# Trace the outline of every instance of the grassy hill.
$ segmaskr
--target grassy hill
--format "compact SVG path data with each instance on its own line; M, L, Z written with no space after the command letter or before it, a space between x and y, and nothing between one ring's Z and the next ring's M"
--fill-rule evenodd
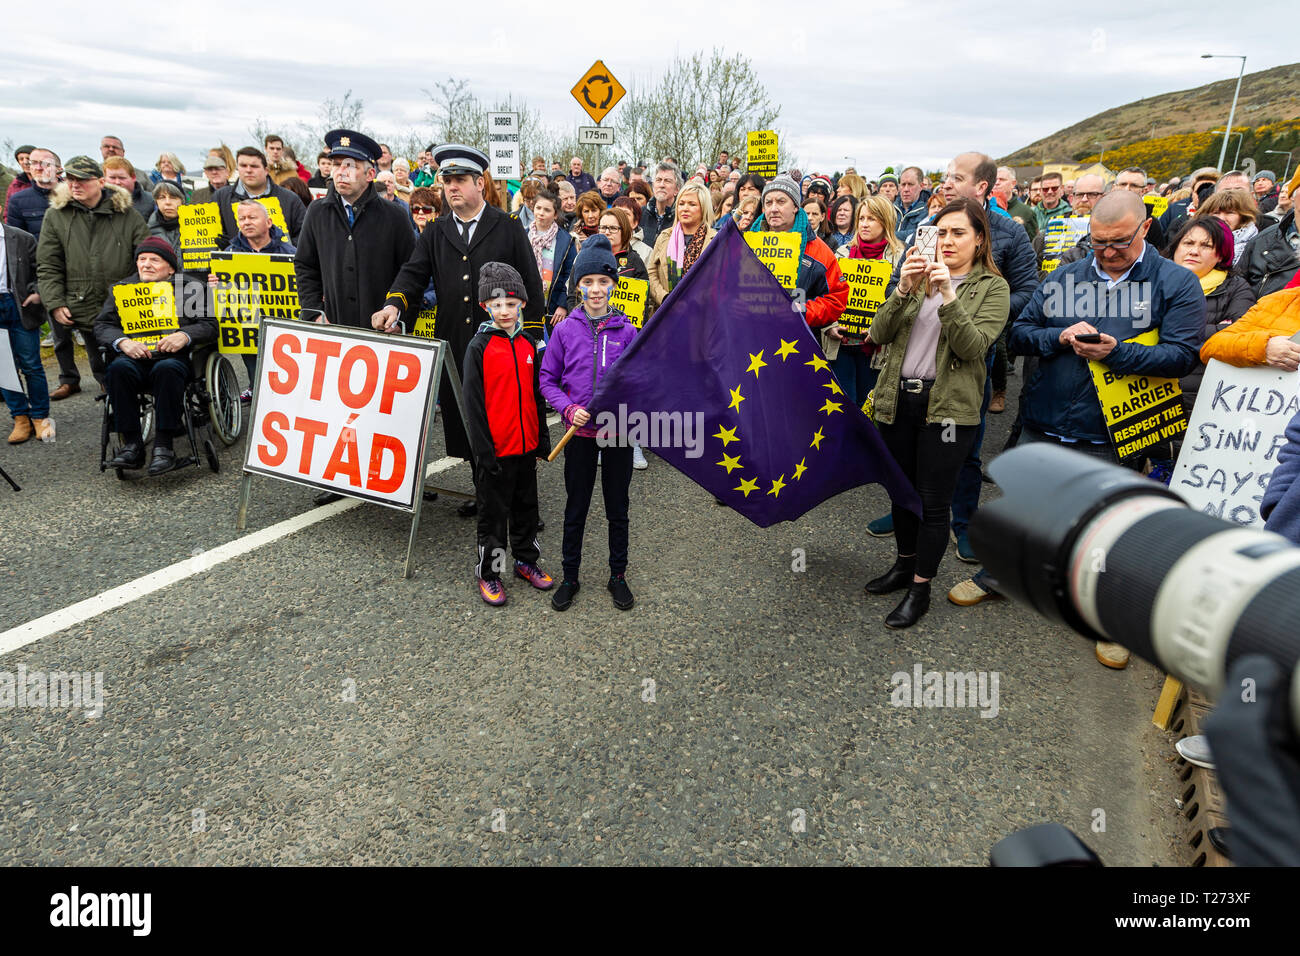
M1030 144L998 161L1009 166L1032 165L1045 161L1078 160L1096 156L1096 141L1106 141L1106 165L1114 168L1119 159L1112 160L1112 149L1145 141L1164 142L1184 154L1195 141L1176 141L1177 137L1188 134L1208 134L1211 129L1221 128L1227 117L1236 84L1235 76L1193 89L1163 94L1109 109ZM1234 121L1234 130L1272 126L1287 120L1300 119L1300 63L1245 75ZM1185 165L1171 164L1170 174L1187 170ZM1229 151L1229 164L1235 151L1235 135ZM1248 156L1249 141L1243 143L1242 156Z

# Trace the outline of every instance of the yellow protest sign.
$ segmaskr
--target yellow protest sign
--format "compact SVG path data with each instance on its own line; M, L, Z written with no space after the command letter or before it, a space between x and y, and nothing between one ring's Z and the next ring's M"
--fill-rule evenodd
M746 172L760 175L769 180L777 175L778 153L778 137L776 131L767 130L747 132Z
M1170 202L1169 197L1152 194L1147 194L1142 197L1144 202L1148 208L1149 215L1155 218L1162 216L1167 210Z
M253 200L267 208L271 223L281 229L287 239L289 235L289 230L278 198L273 196L266 196ZM237 221L238 216L237 209L238 203L231 203L232 214Z
M156 344L166 335L179 330L173 284L169 281L157 281L115 285L113 290L115 303L124 334L138 342L148 345Z
M1150 447L1177 437L1187 429L1179 379L1139 375L1116 375L1102 362L1090 361L1089 366L1112 444L1121 462L1143 456ZM1158 343L1159 329L1152 329L1125 342L1150 347Z
M1043 232L1044 240L1043 249L1042 272L1049 273L1059 267L1061 257L1065 251L1073 247L1083 236L1088 234L1089 217L1052 218L1047 224Z
M620 278L610 297L610 307L626 315L635 327L640 328L644 322L648 292L648 281L626 276Z
M839 320L839 325L847 334L860 337L865 335L876 312L886 299L885 293L893 268L888 260L838 259L840 269L849 286L849 297L847 305Z
M207 271L210 252L217 250L217 238L222 230L218 204L214 202L205 203L181 205L178 210L181 265L183 270Z
M783 288L790 292L795 290L799 263L800 235L795 232L746 232L743 237L757 257L779 281Z
M436 306L431 309L421 309L415 318L411 334L417 337L431 340L437 337L435 330L437 310Z
M215 303L219 327L218 349L224 354L256 354L258 350L258 325L262 318L299 318L298 291L292 256L251 253L214 252L210 259L210 268L217 281Z

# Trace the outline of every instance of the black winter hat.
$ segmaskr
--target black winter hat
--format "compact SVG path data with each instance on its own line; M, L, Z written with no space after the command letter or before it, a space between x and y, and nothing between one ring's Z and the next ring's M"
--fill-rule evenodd
M602 234L598 233L586 239L575 261L572 274L575 283L587 275L596 274L606 275L617 282L619 275L618 264L612 252L612 248L608 238Z
M523 281L519 273L511 265L493 260L484 264L481 269L479 280L479 302L484 303L496 298L512 296L526 303L528 300Z

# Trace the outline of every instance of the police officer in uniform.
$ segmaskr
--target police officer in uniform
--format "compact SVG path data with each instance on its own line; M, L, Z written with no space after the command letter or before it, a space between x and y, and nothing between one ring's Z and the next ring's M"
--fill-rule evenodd
M522 276L528 299L523 311L525 325L537 326L542 322L543 298L540 276L528 238L519 221L500 209L487 205L484 199L484 175L490 160L480 150L461 144L447 144L435 149L434 159L443 188L444 206L450 211L426 227L415 242L415 248L390 287L382 307L372 315L373 328L396 333L401 315L418 306L431 279L437 295L436 337L445 341L462 379L466 349L482 323L491 319L478 302L477 280L484 263L495 261L508 264ZM448 380L444 379L440 392L441 410L448 455L474 461L469 441ZM457 512L466 518L476 513L476 505L470 501Z
M332 180L325 197L309 204L294 257L302 320L370 329L370 316L384 304L386 292L414 249L414 237L405 205L384 200L373 186L381 148L374 140L356 131L335 129L324 136L332 161ZM321 492L314 497L318 505L340 498L332 492Z
M370 329L370 316L383 305L387 291L414 248L413 232L404 206L384 200L373 186L380 149L375 140L355 131L336 129L325 135L333 166L331 183L325 196L309 205L294 258L302 319Z

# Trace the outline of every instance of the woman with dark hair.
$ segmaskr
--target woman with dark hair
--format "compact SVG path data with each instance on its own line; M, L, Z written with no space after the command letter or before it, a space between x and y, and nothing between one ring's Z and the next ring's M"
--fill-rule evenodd
M837 247L830 244L828 227L826 220L826 204L819 196L810 196L803 199L802 208L809 219L809 224L815 235L833 249Z
M1231 270L1234 257L1232 226L1217 215L1199 214L1187 221L1171 240L1169 248L1171 261L1189 269L1197 276L1206 299L1206 316L1197 349L1217 332L1232 325L1256 303L1257 297L1248 281ZM1162 457L1152 457L1151 477L1168 483L1182 441L1157 446ZM1205 369L1205 363L1198 360L1197 366L1180 380L1184 409L1189 415L1195 403ZM1165 448L1170 457L1164 460Z
M633 227L629 247L636 252L643 262L648 264L652 255L652 248L641 240L643 235L640 224L641 208L633 199L623 196L614 200L612 208L621 208L626 212Z
M638 207L643 210L654 194L649 184L642 180L637 182L631 183L628 188L627 196L637 203Z
M934 224L938 229L937 261L931 261L913 247L903 262L897 287L871 322L870 341L890 347L874 393L874 416L886 446L921 497L922 517L896 506L892 509L898 557L889 571L864 585L869 594L886 594L906 588L904 600L884 619L888 628L906 628L916 623L929 609L931 584L946 548L952 499L957 477L978 430L987 367L984 357L1005 323L1010 301L1009 287L994 263L987 217L980 202L962 197L941 209Z
M153 189L152 194L155 201L155 209L147 221L151 236L159 236L166 240L179 255L180 249L179 226L179 208L185 201L184 192L172 180L160 181Z
M542 330L529 329L534 335L548 341L552 327L567 315L567 286L577 252L576 244L570 234L559 225L562 203L558 194L548 189L539 189L533 204L533 219L526 232L541 276L545 304Z
M735 191L737 208L739 208L741 201L748 196L752 196L761 203L762 192L766 186L766 180L758 174L745 174L737 181Z
M314 198L306 184L301 178L295 175L287 177L281 185L281 187L291 192L299 198L305 208L309 206Z
M855 234L856 213L858 201L853 195L841 195L831 202L827 215L828 238L826 240L831 249L837 249L841 246L853 242Z

